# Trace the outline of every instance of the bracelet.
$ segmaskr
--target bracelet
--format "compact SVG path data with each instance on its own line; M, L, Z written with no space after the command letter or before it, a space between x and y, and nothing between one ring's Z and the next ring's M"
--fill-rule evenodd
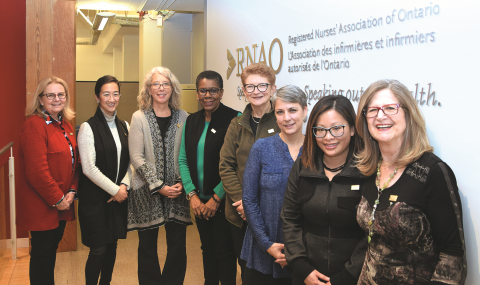
M221 202L221 200L217 200L213 194L212 197L214 200L216 202L220 204Z
M187 200L190 200L193 196L197 194L195 190L192 191L186 195Z
M58 202L54 205L51 207L56 207L64 200L65 196L66 195L64 195L59 202Z

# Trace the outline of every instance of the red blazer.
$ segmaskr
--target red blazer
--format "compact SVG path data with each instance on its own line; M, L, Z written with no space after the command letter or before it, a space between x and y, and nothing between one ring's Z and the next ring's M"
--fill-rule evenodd
M34 115L26 120L22 127L20 140L19 163L19 170L25 173L26 180L17 181L16 193L17 215L17 227L31 231L43 231L57 228L60 220L70 221L75 219L75 212L73 203L69 210L60 211L51 206L59 202L63 195L67 194L70 189L77 190L80 167L78 149L72 127L68 122L63 121L63 126L72 144L75 155L75 164L72 172L72 159L69 145L58 122L54 121L48 125L42 117Z

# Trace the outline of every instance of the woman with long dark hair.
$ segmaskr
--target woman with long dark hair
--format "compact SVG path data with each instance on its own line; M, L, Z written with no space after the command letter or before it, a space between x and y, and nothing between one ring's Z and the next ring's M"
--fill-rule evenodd
M345 96L327 96L319 100L311 112L307 127L301 160L296 161L291 171L283 205L282 213L285 253L288 264L293 270L293 284L356 284L365 257L366 241L365 234L356 222L356 207L360 201L361 196L360 191L365 178L354 165L354 151L359 144L355 130L355 111L350 101Z

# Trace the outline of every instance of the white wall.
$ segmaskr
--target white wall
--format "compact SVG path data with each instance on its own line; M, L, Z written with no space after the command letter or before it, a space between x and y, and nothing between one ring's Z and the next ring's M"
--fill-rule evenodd
M237 48L243 48L246 57L246 45L254 58L252 45L257 44L256 53L257 63L263 41L268 62L270 45L275 38L279 39L283 48L283 65L277 76L277 88L292 83L306 90L335 90L346 96L348 90L355 90L355 94L365 90L369 84L379 79L398 79L414 92L418 83L417 100L420 100L421 88L425 93L423 100L435 92L434 99L420 105L426 119L429 137L437 155L452 167L456 175L463 206L464 222L469 270L466 284L480 284L477 237L476 232L480 227L480 197L477 193L477 166L480 156L477 147L480 136L477 130L479 116L476 109L480 102L475 82L480 76L478 68L480 61L478 50L480 39L476 34L478 24L476 20L480 2L467 0L449 1L444 0L390 1L316 1L298 0L294 2L286 0L269 1L265 0L226 1L220 0L208 0L206 10L207 15L206 34L206 68L216 70L224 76L225 86L224 103L242 111L246 104L244 99L236 96L241 80L236 76L238 65ZM314 63L322 63L322 61L348 61L348 68L300 72L289 72L289 67L308 64L312 67ZM428 42L389 47L385 46L387 37L428 34ZM321 51L332 47L332 54L313 58L289 59L289 52L296 53L313 50ZM372 42L372 49L335 54L334 47L363 43ZM356 24L367 20L365 29L339 33L340 25ZM227 80L227 48L235 58L236 65L231 77ZM273 67L277 68L281 59L279 45L275 43L272 54ZM289 42L289 37L313 34L313 38L293 44ZM382 24L368 28L368 20L372 21L382 17ZM417 16L406 20L404 11L413 11L417 10ZM324 30L335 29L335 35L325 36ZM319 98L311 98L311 108ZM423 8L423 17L419 17L419 10ZM358 106L358 101L353 101L354 106Z
M103 49L101 43L96 45L76 45L76 81L95 81L99 78L105 75L113 74L113 53L103 53Z
M187 84L191 83L192 73L192 14L185 14L177 13L164 22L163 42L161 51L162 55L162 66L169 68L173 72L180 82L182 84Z
M199 73L205 70L204 68L205 62L205 49L204 44L205 42L204 23L205 20L204 13L199 13L197 14L192 14L192 66L191 68L192 72L192 76L191 83L195 83L196 78Z

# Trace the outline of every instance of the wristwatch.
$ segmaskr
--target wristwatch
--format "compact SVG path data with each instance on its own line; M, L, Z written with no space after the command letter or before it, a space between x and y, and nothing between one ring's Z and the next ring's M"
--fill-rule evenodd
M192 191L186 195L187 200L190 200L193 196L197 194L198 193L194 190Z

